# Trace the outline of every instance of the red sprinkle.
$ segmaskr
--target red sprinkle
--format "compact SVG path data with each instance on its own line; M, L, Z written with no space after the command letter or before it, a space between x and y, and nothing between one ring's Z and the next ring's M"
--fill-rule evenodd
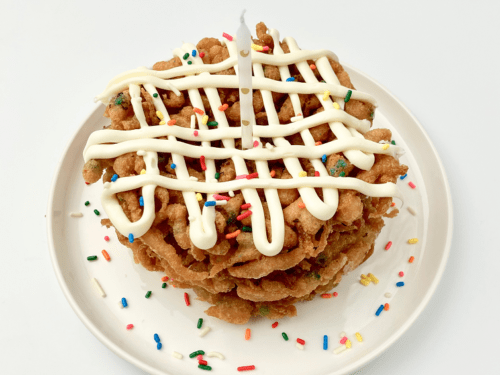
M204 355L200 354L196 356L197 360L203 360L203 356Z
M126 327L127 330L130 330L134 328L134 325L132 324L128 324Z
M200 52L199 55L200 58L202 58L206 55L205 54L204 52Z
M229 41L233 41L233 37L230 35L224 32L222 35Z
M277 327L279 323L278 322L274 322L272 325L272 327L273 329Z
M340 340L340 344L344 345L347 340L347 337L345 336Z
M201 359L197 362L201 365L207 365L208 363L208 362L202 359Z
M337 291L336 293L335 291L333 294L333 297L337 297L338 295Z
M259 142L258 141L254 141L253 146L255 148L259 146Z
M250 180L251 179L260 177L258 176L260 175L256 172L246 175L246 179Z
M401 271L397 274L401 277L405 276L404 275L404 272L402 271Z
M319 177L320 176L320 172L319 171L315 171L314 174L315 177Z
M85 182L86 185L89 185L89 182Z
M296 342L297 340L297 344L298 343L302 345L305 345L305 341L303 339L297 338Z
M219 112L220 111L224 111L228 108L228 104L224 104L218 107Z
M186 305L186 306L190 306L190 302L188 293L185 292L184 294L184 298Z
M246 203L240 206L240 208L244 210L249 208L251 207L251 203Z
M269 46L263 46L263 50L261 51L266 52L269 50Z
M393 207L397 204L394 202L393 202L391 203L391 207Z
M332 296L332 295L328 293L325 293L320 295L322 296L320 297L325 298L331 298Z
M411 181L407 184L413 189L417 188L416 187L416 185L412 182Z
M251 366L241 366L236 369L239 371L246 371L255 370L255 366L253 365L249 365Z
M205 171L207 168L205 162L205 157L206 156L202 155L200 157L200 164L203 171Z
M392 241L390 241L386 244L385 249L385 250L389 250L390 249L392 245Z
M105 241L109 241L110 240L109 236L105 236L104 239Z
M107 261L110 261L111 259L109 255L106 250L102 250L102 253L104 257Z
M194 136L198 136L198 134L199 134L197 130L194 131Z
M275 178L274 177L276 173L275 170L272 170L270 173L271 178Z
M389 309L389 304L387 303L385 303L384 308L385 311L388 311Z
M176 124L176 120L174 119L170 120L167 122L167 125L172 126Z
M249 210L247 211L242 214L238 216L237 215L237 220L240 221L250 216L251 214L252 216L252 212L253 211Z
M299 202L298 205L299 208L305 208L306 206L303 202Z
M204 111L196 107L193 108L193 109L195 113L199 114L200 115L204 115Z
M315 70L316 68L317 67L313 64L310 65L311 70Z
M167 276L165 276L160 279L164 282L165 282L169 280L169 277Z
M315 143L315 147L316 146L322 145L322 143L323 142L319 141Z
M225 196L217 194L214 194L213 197L214 199L219 200L224 200L229 201L230 199L230 197Z

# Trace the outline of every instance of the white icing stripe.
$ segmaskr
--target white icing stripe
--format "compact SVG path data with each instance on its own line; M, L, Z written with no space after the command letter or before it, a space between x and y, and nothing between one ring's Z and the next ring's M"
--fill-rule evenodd
M237 65L237 57L235 56L216 64L200 65L189 65L183 64L183 66L173 68L168 70L158 71L139 68L122 73L114 77L108 84L106 88L107 89L116 84L130 78L142 76L154 76L163 79L167 79L202 73L202 72L215 73L225 70ZM251 50L252 61L256 63L279 66L284 66L292 64L298 61L318 59L323 56L329 57L338 62L338 58L333 52L326 50L304 51L300 51L280 56L270 55L261 53ZM196 58L199 58L198 53Z
M291 157L298 158L320 158L325 155L352 150L358 150L381 154L388 154L395 157L401 150L398 146L391 146L385 150L382 147L383 145L361 138L355 137L351 137L340 140L335 140L318 146L310 145L301 146L299 145L285 145L268 150L260 147L246 150L242 150L231 148L207 148L176 141L157 139L139 139L127 141L116 144L103 144L90 146L84 154L85 162L91 159L108 158L114 158L127 153L141 150L162 152L167 153L175 153L185 157L196 158L200 158L203 154L206 158L218 160L232 158L236 156L248 160L271 160L282 159Z
M193 130L176 126L162 125L164 126L152 126L145 128L127 131L117 130L99 130L91 134L87 142L84 152L92 145L96 144L121 142L133 139L153 138L171 135L190 141L211 141L230 138L235 139L240 137L241 131L239 127L222 127L220 126L216 129L204 130L200 129L197 136L194 135ZM313 115L291 124L284 126L277 122L266 125L253 125L253 132L254 136L259 137L271 138L276 137L286 137L327 122L334 121L342 122L350 127L358 130L363 133L367 132L370 128L370 122L367 120L360 120L340 110L333 111L324 111ZM155 98L155 104L158 108L156 101L162 102L160 98Z
M111 86L95 98L106 103L110 97L121 92L132 84L140 85L149 83L156 87L168 90L177 90L181 91L185 90L205 88L232 88L237 89L239 84L238 77L233 75L205 75L203 73L198 76L190 76L183 78L179 78L169 82L153 76L142 76L129 78ZM327 90L331 92L333 96L345 97L349 89L345 87L333 84L317 82L319 83L281 82L266 78L259 78L253 77L253 89L260 89L283 93L311 94L322 93ZM376 104L375 100L371 95L358 91L352 90L351 98Z

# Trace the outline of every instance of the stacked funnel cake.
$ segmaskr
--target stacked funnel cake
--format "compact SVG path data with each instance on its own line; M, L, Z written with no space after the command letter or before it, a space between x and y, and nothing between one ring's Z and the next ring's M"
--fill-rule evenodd
M335 55L327 50L302 51L292 37L280 41L278 32L260 23L251 53L253 72L253 148L242 150L236 40L230 37L224 39L204 38L196 46L188 43L175 50L173 59L155 64L152 69L138 68L115 77L98 99L107 104L105 114L111 121L109 127L91 134L84 151L83 178L90 184L103 177L102 205L109 217L101 222L107 226L114 226L120 242L132 250L135 261L150 271L164 271L178 288L193 288L199 299L212 304L205 313L232 323L243 324L253 316L263 316L272 319L296 315L295 303L329 291L339 283L343 275L355 269L373 253L375 240L384 225L383 217L394 217L398 211L390 208L393 197L400 197L395 181L408 170L396 160L401 150L391 143L391 132L386 129L370 129L376 102L369 94L356 91Z

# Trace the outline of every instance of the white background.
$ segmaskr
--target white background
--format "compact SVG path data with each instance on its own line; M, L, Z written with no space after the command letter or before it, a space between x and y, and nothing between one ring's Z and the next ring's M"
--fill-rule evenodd
M440 154L451 186L454 209L454 234L450 258L442 280L428 306L410 329L386 352L357 374L389 374L498 373L499 293L498 265L500 261L498 175L499 171L498 140L500 136L500 3L496 1L467 1L419 0L281 2L255 1L236 6L234 2L205 1L183 2L141 0L97 1L22 1L0 0L0 124L3 134L0 145L1 252L0 269L0 374L144 374L140 370L113 354L87 331L66 302L52 269L47 246L45 214L52 177L66 144L94 105L92 100L113 76L125 70L171 58L171 51L183 41L195 43L204 36L220 37L223 31L234 32L238 26L239 13L244 6L247 10L247 24L252 25L262 20L285 35L294 36L301 47L309 49L327 48L336 52L340 59L368 74L384 85L409 108L422 124Z

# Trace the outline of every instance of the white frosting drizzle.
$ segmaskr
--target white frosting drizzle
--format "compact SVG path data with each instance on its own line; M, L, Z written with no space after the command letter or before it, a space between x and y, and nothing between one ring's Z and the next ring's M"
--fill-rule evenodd
M84 160L111 158L133 151L144 158L146 174L121 178L114 182L103 184L102 205L118 231L127 236L140 237L148 231L155 218L154 192L157 186L182 192L188 212L190 238L196 247L209 250L217 242L214 206L200 208L196 193L206 193L206 201L213 201L215 193L228 192L231 197L235 190L241 190L246 202L251 204L252 233L255 246L263 254L269 256L278 254L282 249L285 231L283 213L277 189L297 189L308 211L321 220L328 220L335 214L338 203L338 189L354 189L368 196L379 197L389 196L403 199L395 184L370 184L355 178L336 178L329 175L321 159L323 155L342 152L355 166L368 171L374 163L373 153L396 155L402 150L392 145L386 149L380 144L364 139L363 134L370 129L370 121L357 119L343 111L345 97L349 89L341 86L327 59L339 60L330 50L301 51L292 38L284 38L290 49L286 55L280 47L278 31L270 29L269 33L274 39L274 55L251 51L254 75L252 82L253 89L261 90L269 126L253 125L254 141L258 142L257 147L247 150L236 150L234 140L241 137L240 127L230 127L224 112L216 109L222 105L217 88L238 88L238 76L209 74L233 67L238 75L237 56L239 52L235 41L225 41L230 57L221 63L204 65L198 53L193 58L190 53L197 48L187 42L173 53L180 58L183 65L166 71L154 71L142 67L122 74L114 78L97 98L106 103L110 97L128 88L135 115L141 128L133 131L103 130L95 132L89 137L84 153ZM140 84L152 96L156 110L162 113L165 123L171 119L160 96L154 97L158 88L174 91L177 95L182 90L187 90L192 105L205 111L199 88L204 90L218 125L218 129L209 129L198 113L191 118L191 128L163 125L149 127L143 111ZM116 193L141 188L144 201L143 215L138 221L131 223L121 208L116 197ZM245 161L254 159L259 178L238 180L219 182L214 178L216 171L214 160L233 159L237 176L249 174ZM271 92L289 93L295 115L293 124L280 125ZM325 110L303 119L298 94L317 94ZM327 122L338 139L318 146L308 129ZM199 158L205 156L205 182L201 182L189 175L184 157ZM169 152L175 165L176 179L160 176L157 152ZM271 179L267 160L282 159L292 179ZM264 189L270 215L272 242L268 240L262 203L256 189ZM303 172L299 158L309 158L319 177L299 177L299 172ZM282 82L265 78L262 64L279 66ZM306 82L287 82L290 64L295 64ZM375 100L368 94L352 90L351 98L366 101L375 104ZM318 82L306 60L313 60L326 83ZM290 144L284 137L299 133L305 146ZM323 94L327 89L341 108L335 109L330 97L323 101ZM221 140L224 148L212 148L210 141ZM268 143L263 147L260 137L272 138L274 144ZM324 202L319 198L315 188L323 188ZM180 142L176 139L199 142L200 146ZM183 57L188 52L190 64ZM194 134L197 121L199 130ZM250 120L255 124L255 116Z

